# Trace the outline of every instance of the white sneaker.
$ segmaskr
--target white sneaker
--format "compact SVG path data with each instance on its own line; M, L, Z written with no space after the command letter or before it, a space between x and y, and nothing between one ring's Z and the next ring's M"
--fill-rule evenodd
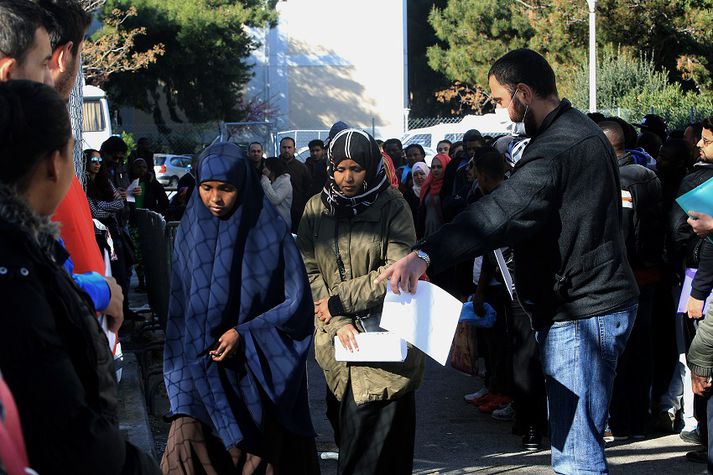
M497 409L492 412L491 417L496 420L505 421L510 421L513 419L515 412L512 407L512 403L508 403L504 408Z
M485 386L478 391L473 393L471 393L464 395L464 400L469 403L481 397L486 395L489 391Z

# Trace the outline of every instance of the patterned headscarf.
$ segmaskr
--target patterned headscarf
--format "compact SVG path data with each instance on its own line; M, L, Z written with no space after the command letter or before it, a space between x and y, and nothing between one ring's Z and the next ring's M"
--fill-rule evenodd
M380 193L390 186L381 152L375 140L367 133L357 129L347 129L338 133L330 142L328 149L328 181L322 192L321 199L327 208L330 215L338 217L353 217L362 212L377 200ZM347 197L341 191L334 178L334 171L341 161L349 159L353 160L366 170L363 192L353 197Z

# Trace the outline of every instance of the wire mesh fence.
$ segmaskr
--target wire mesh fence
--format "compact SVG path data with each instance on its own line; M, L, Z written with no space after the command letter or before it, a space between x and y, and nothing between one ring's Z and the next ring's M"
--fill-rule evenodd
M448 124L457 123L461 121L463 117L454 117L423 117L419 118L415 117L409 117L408 124L408 130L429 127L441 124Z

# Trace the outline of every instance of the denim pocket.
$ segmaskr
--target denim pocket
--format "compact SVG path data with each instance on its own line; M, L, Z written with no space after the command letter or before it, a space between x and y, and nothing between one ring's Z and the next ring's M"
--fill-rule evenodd
M600 345L600 352L603 360L616 364L617 360L624 350L633 325L636 312L636 305L623 311L608 315L596 317L599 329Z

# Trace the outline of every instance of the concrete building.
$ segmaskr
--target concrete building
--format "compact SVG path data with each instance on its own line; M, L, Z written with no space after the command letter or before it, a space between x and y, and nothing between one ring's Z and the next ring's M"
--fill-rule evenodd
M254 77L248 86L247 97L258 99L269 105L277 131L301 129L329 129L334 122L341 120L369 131L374 130L378 138L399 135L403 131L408 98L407 70L407 0L284 0L278 2L279 22L273 29L254 31L262 45L254 54Z

